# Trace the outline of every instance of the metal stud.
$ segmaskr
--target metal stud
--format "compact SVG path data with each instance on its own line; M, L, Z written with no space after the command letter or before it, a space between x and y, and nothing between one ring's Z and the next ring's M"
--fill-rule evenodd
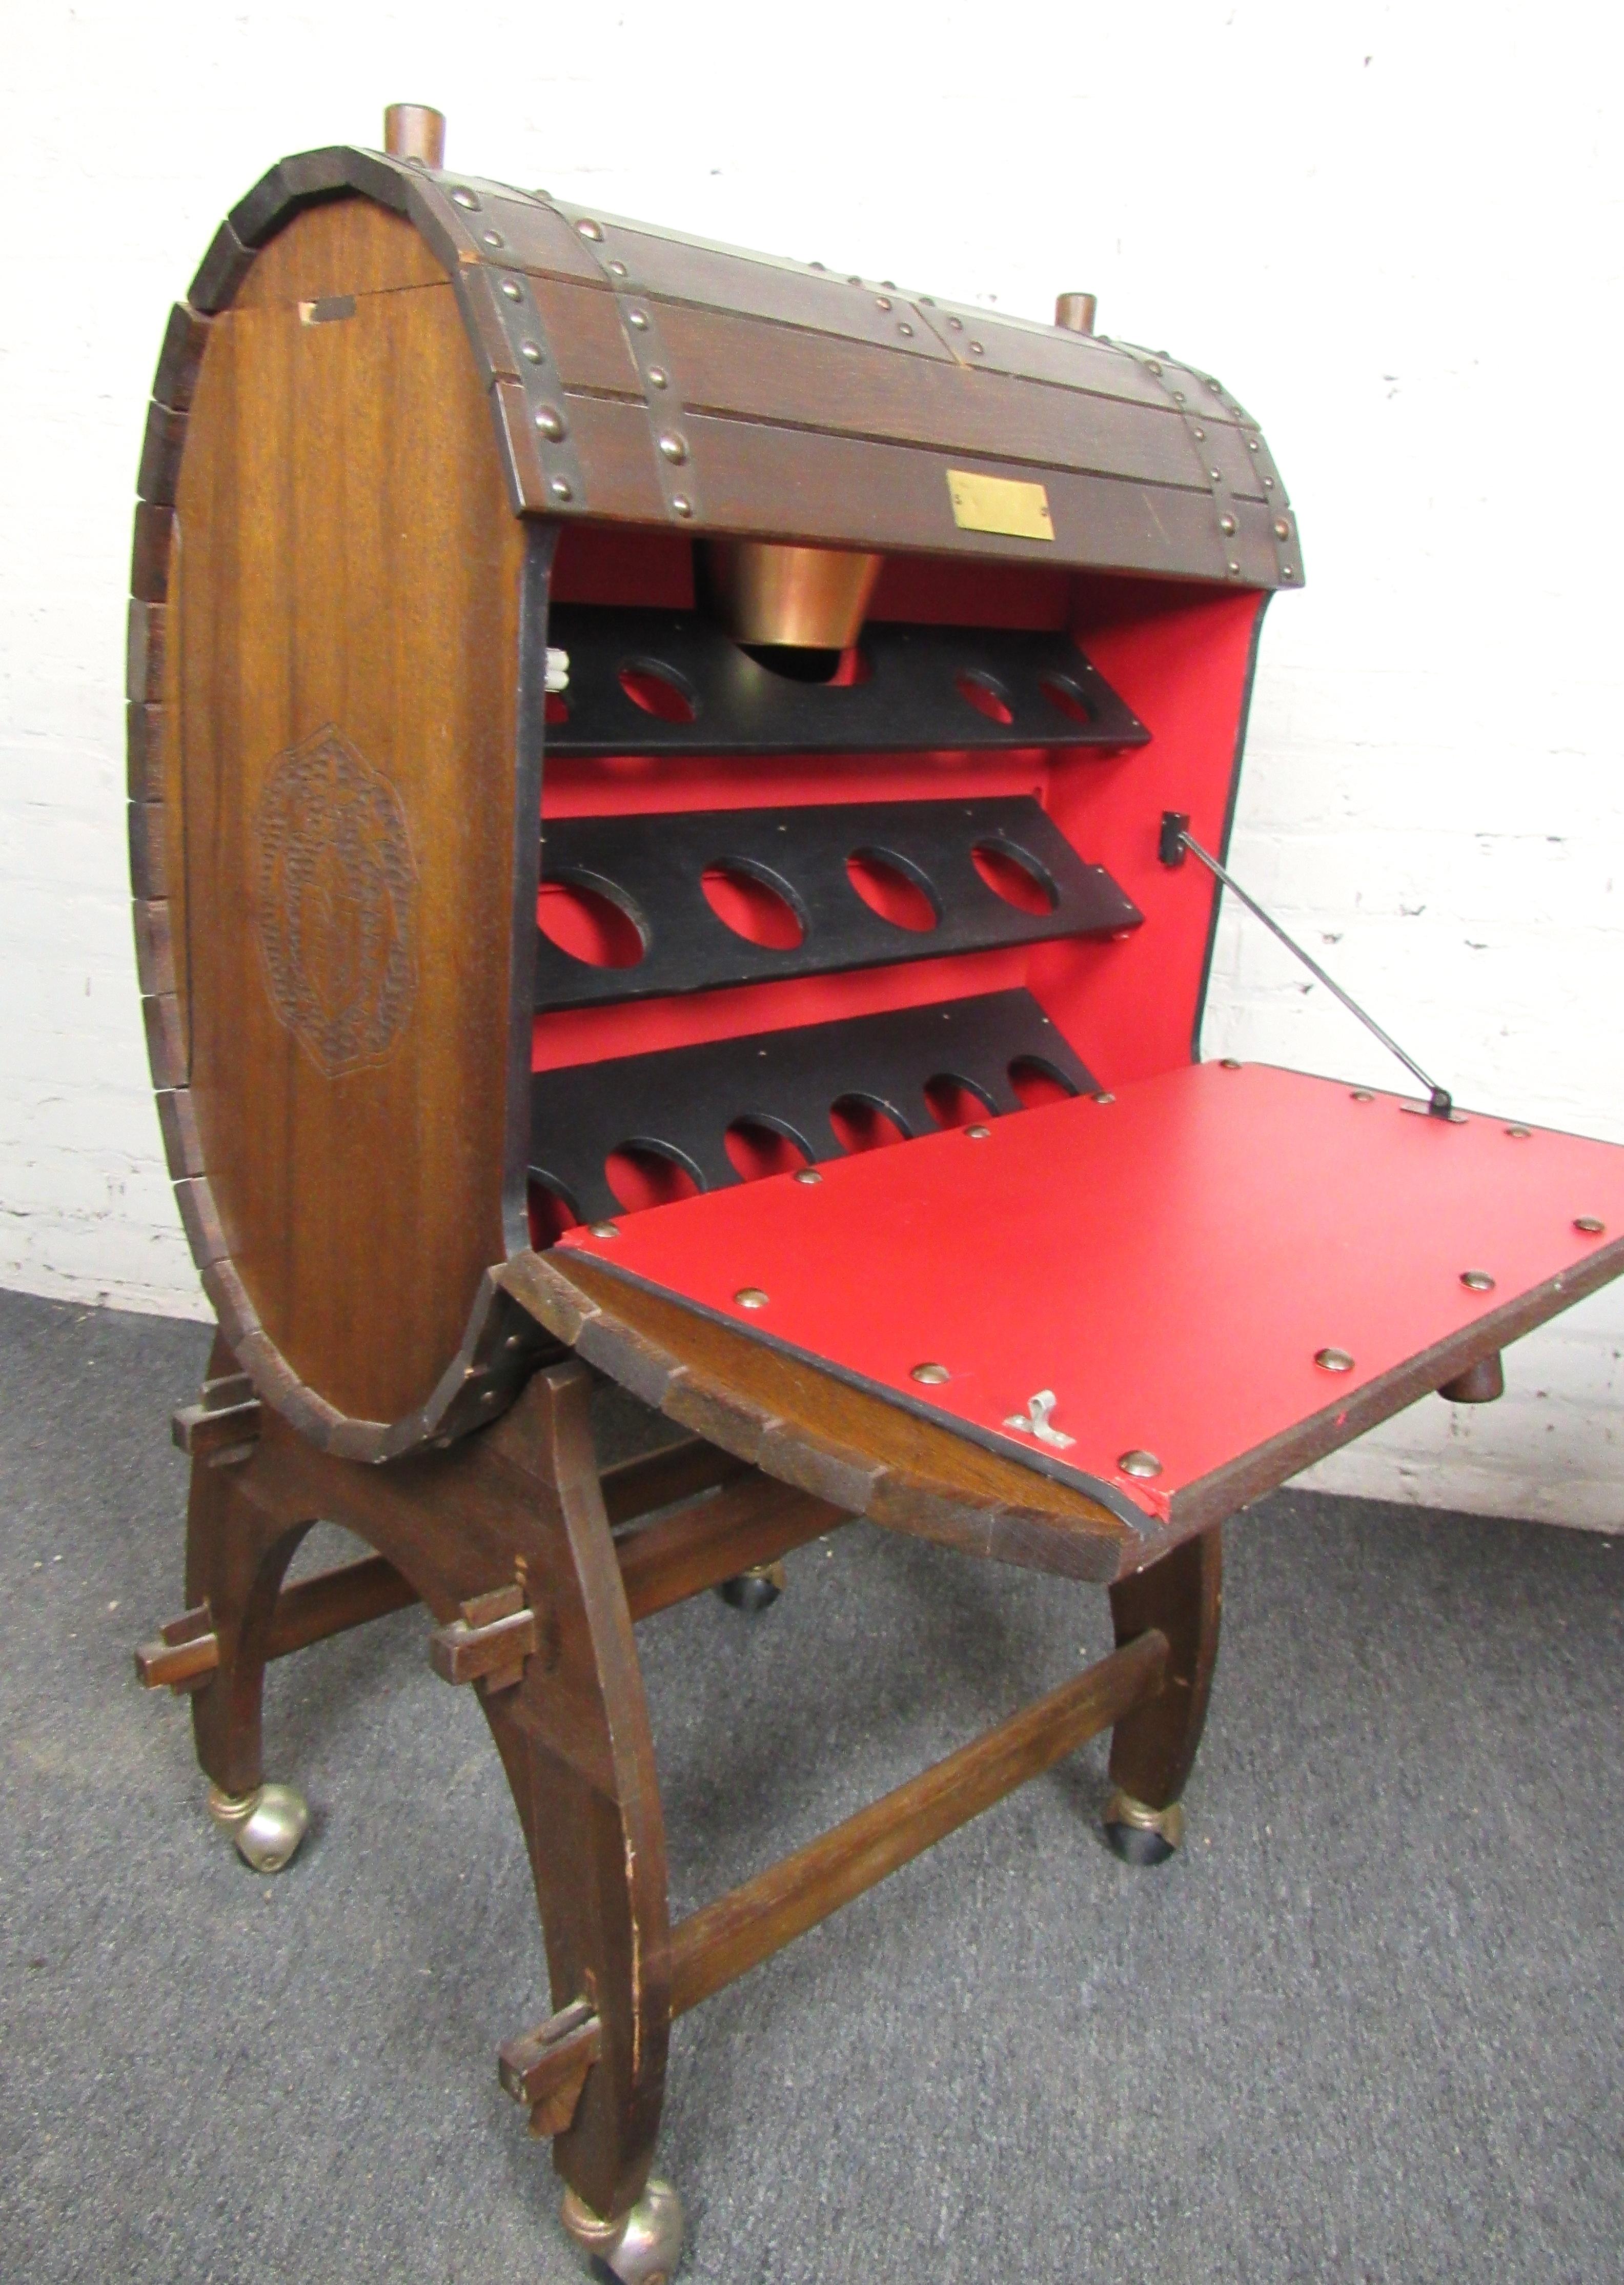
M539 344L533 341L527 340L521 344L521 354L527 362L537 365L545 361L544 353Z
M1235 517L1227 513L1219 518L1219 527L1221 532L1227 536L1234 535L1237 528Z
M925 1362L912 1367L910 1377L916 1382L930 1385L945 1384L951 1377L948 1368L938 1362Z
M545 404L534 415L535 427L548 439L554 442L561 440L566 433L566 425L562 417L554 406Z
M1363 1089L1354 1089L1350 1091L1350 1099L1358 1103L1369 1103L1375 1100L1372 1091Z
M680 465L687 459L688 449L685 440L676 432L663 432L658 439L658 448L663 457L672 465Z
M988 1139L991 1133L990 1127L982 1124L969 1126L963 1130L966 1139L977 1140Z
M1241 568L1238 561L1231 560L1227 566L1230 575L1238 577Z
M473 191L462 186L459 186L452 189L450 194L452 202L466 210L478 210L479 201Z
M1604 1235L1606 1227L1603 1220L1592 1215L1583 1215L1574 1218L1573 1226L1576 1230L1586 1235Z
M1117 1099L1113 1092L1108 1091L1099 1091L1092 1097L1097 1105L1107 1106L1113 1104Z
M1291 537L1291 528L1289 522L1283 518L1277 518L1274 524L1274 530L1276 537L1283 541Z
M647 377L651 386L661 390L669 385L669 376L664 368L655 365L649 368Z
M1221 383L1214 378L1208 377L1205 382L1206 389L1216 394L1221 394Z
M1275 489L1275 481L1271 476L1265 475L1262 480L1263 489L1267 491Z
M958 317L950 315L947 319L949 329L956 331L963 331L963 321Z
M618 277L624 277L628 274L626 265L619 260L611 260L608 265L610 273Z
M1532 1130L1525 1126L1515 1125L1507 1127L1504 1130L1505 1135L1511 1139L1524 1140L1531 1138Z
M967 344L971 354L978 356L983 354L983 345L979 341L972 340Z
M793 1177L795 1182L804 1186L820 1185L822 1182L823 1178L820 1173L813 1168L804 1168L796 1172Z
M1495 1290L1496 1282L1493 1276L1486 1271L1475 1269L1469 1269L1461 1273L1459 1283L1464 1287L1475 1292L1486 1292Z
M633 310L628 313L628 323L632 329L639 332L647 330L649 321L646 313L639 310Z
M1281 568L1283 578L1289 579L1295 576L1294 569L1291 564L1283 563Z
M1260 450L1258 439L1248 437L1247 442L1249 450L1255 453Z
M1243 1067L1239 1059L1229 1057L1220 1058L1220 1068L1230 1071L1238 1071Z
M1133 1449L1120 1455L1118 1464L1120 1472L1135 1479L1148 1480L1158 1476L1163 1471L1163 1464L1157 1456L1143 1449Z
M500 248L505 242L499 233L493 230L489 229L482 232L482 242L493 248Z
M888 297L882 295L876 297L876 306L880 310L889 312L893 305L891 302Z
M671 504L673 513L685 520L692 517L694 512L691 500L684 494L673 495Z
M576 225L578 233L590 240L600 241L603 235L600 226L594 221L590 219L581 219Z
M739 1306L747 1310L758 1310L767 1306L769 1297L761 1288L748 1286L737 1290L734 1298Z
M1222 482L1222 471L1217 467L1212 467L1209 472L1211 481L1216 483Z
M621 1234L619 1225L611 1220L589 1224L589 1234L600 1238L616 1238Z
M1176 390L1173 391L1173 401L1178 404L1182 404L1187 401L1185 392Z
M1147 370L1151 375L1158 376L1162 373L1163 368L1160 363L1155 359L1147 360Z
M899 322L898 331L900 335L912 338L914 329L910 323Z
M1323 1371L1339 1374L1348 1372L1354 1369L1354 1359L1346 1352L1336 1347L1323 1347L1315 1353L1314 1362Z
M515 279L506 279L502 281L500 289L504 296L511 302L519 302L522 297L522 289Z
M551 496L561 502L567 502L573 497L572 488L567 479L561 476L555 476L550 481L549 489Z

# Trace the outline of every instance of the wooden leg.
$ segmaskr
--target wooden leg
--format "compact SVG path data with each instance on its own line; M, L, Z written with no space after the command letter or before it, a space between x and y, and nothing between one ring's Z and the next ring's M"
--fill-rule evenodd
M1115 1637L1120 1646L1153 1626L1166 1637L1171 1651L1163 1690L1118 1723L1113 1733L1109 1771L1117 1789L1106 1816L1107 1833L1118 1852L1135 1863L1162 1862L1177 1847L1183 1829L1180 1803L1203 1732L1218 1647L1221 1606L1221 1527L1214 1527L1186 1542L1154 1565L1110 1588Z
M240 1799L263 1784L262 1690L274 1614L285 1573L314 1517L293 1518L267 1512L241 1496L241 1464L217 1464L201 1455L192 1461L188 1519L186 1571L187 1602L193 1607L207 1606L219 1647L218 1662L208 1680L192 1692L194 1737L200 1764L222 1794Z
M520 1613L528 1647L512 1668L476 1681L524 1830L540 1910L554 2008L596 2016L591 2062L567 2100L537 2106L532 2124L553 2135L557 2169L589 2215L614 2219L638 2205L647 2181L661 2113L670 2014L670 1946L664 1840L648 1723L625 1591L595 1462L587 1409L591 1375L573 1361L539 1372L502 1421L447 1450L370 1467L320 1455L270 1411L253 1454L231 1470L230 1498L260 1519L267 1535L261 1569L296 1519L317 1514L354 1530L388 1559L445 1629L465 1630L492 1606ZM194 1602L210 1591L201 1576L192 1585Z

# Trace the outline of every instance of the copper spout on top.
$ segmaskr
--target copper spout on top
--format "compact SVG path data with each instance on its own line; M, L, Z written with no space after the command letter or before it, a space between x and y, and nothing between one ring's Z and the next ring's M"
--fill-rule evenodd
M435 170L443 166L446 120L443 114L430 106L409 102L388 105L384 114L384 147L388 154L395 158L417 161Z
M1072 291L1061 294L1056 299L1055 324L1057 327L1092 334L1094 329L1098 298L1092 293Z

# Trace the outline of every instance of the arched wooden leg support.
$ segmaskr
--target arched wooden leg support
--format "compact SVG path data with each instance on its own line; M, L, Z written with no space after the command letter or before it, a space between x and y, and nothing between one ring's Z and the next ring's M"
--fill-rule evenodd
M1184 1829L1181 1801L1203 1733L1219 1642L1221 1606L1221 1526L1189 1538L1164 1559L1110 1588L1115 1638L1120 1646L1154 1627L1167 1638L1170 1653L1163 1690L1118 1723L1113 1732L1109 1771L1116 1790L1106 1811L1106 1831L1114 1849L1129 1861L1145 1865L1165 1861L1179 1845Z
M587 1413L590 1374L570 1362L539 1372L502 1421L450 1449L373 1467L322 1456L273 1413L265 1412L255 1447L208 1496L231 1503L225 1527L203 1531L222 1576L262 1542L240 1528L239 1509L263 1528L266 1551L317 1515L355 1530L387 1559L352 1572L399 1576L379 1609L420 1598L441 1624L435 1642L438 1670L478 1688L523 1826L541 1911L553 2004L561 2017L593 2023L561 2080L555 2068L531 2115L537 2132L553 2133L557 2170L592 2214L616 2218L633 2207L646 2184L661 2113L670 2013L670 1952L664 1843L648 1724L626 1597L597 1471ZM240 1716L222 1732L241 1754L247 1733ZM215 1751L215 1732L200 1718L200 1751Z

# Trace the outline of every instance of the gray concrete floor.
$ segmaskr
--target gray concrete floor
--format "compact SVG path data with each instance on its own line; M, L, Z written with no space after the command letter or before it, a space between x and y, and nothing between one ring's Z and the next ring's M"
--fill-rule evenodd
M1624 1549L1595 1537L1287 1493L1232 1530L1223 1655L1182 1857L1153 1873L1120 1867L1098 1840L1103 1748L1076 1755L677 2027L662 2152L692 2219L686 2278L729 2285L969 2285L969 2281L1614 2280L1624 2274L1624 1761L1619 1722ZM284 1876L253 1876L206 1821L184 1703L137 1691L129 1652L179 1604L184 1465L167 1442L167 1411L193 1393L207 1347L200 1327L0 1296L0 2277L31 2280L566 2281L581 2273L557 2227L551 2168L495 2082L495 2046L547 2007L520 1837L475 1702L428 1674L420 1611L314 1647L272 1671L268 1759L313 1802L313 1833ZM854 1527L791 1558L789 1594L756 1620L702 1597L641 1632L671 1834L674 1908L683 1912L857 1807L1107 1645L1104 1597Z

